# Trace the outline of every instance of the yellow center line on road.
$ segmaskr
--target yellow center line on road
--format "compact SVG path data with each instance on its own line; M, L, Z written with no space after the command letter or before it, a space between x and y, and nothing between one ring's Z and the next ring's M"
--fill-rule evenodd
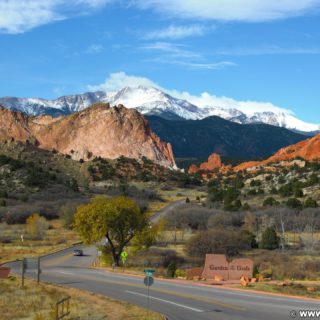
M155 288L153 288L149 291L154 292L163 293L169 295L201 302L203 302L222 307L238 311L244 311L247 309L246 308L239 305L232 304L223 302L219 300L208 298L196 296L194 295L181 293L163 289ZM123 281L119 281L103 279L95 279L97 278L90 276L92 275L85 275L81 274L81 278L83 278L89 280L94 280L99 282L103 282L128 287L132 287L141 288L145 289L145 286L142 284L136 284ZM68 275L70 274L68 271Z

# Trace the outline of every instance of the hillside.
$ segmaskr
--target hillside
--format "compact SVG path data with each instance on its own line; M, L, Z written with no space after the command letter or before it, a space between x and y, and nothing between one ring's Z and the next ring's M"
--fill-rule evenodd
M64 155L57 152L41 149L32 144L13 141L0 141L0 221L11 223L24 222L29 215L36 212L50 219L56 217L60 207L67 202L79 204L98 194L125 194L144 200L153 197L158 200L157 192L149 189L148 183L156 185L165 184L166 188L170 186L183 186L200 182L177 170L173 170L159 165L145 157L138 160L122 157L113 160L97 157L88 161L77 161L72 159L70 155ZM135 184L147 186L141 189L134 187Z
M79 112L77 112L71 115L54 118L50 116L29 117L22 113L0 108L0 141L14 140L24 142L29 141L42 149L51 150L55 150L61 153L70 155L72 159L79 160L88 160L98 157L113 159L123 156L137 159L145 157L161 165L168 167L175 167L175 162L170 144L162 142L150 129L147 122L139 112L133 109L128 109L121 105L117 107L111 107L107 104L98 104Z
M302 141L296 144L288 146L279 150L273 155L264 161L260 161L246 162L239 165L234 168L236 172L237 171L260 166L265 166L271 163L276 163L282 161L286 161L291 160L297 158L301 158L305 160L311 161L320 160L320 134L310 138Z
M148 116L147 118L153 131L162 139L171 143L176 157L179 158L188 158L205 159L214 152L219 154L224 157L248 159L261 159L269 156L281 148L288 145L293 144L305 139L305 136L283 128L262 124L253 124L241 125L215 116L199 120L173 121L166 120L155 116Z

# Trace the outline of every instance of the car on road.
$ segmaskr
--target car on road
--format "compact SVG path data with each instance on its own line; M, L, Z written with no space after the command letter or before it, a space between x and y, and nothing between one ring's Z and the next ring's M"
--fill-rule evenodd
M79 249L75 249L73 252L73 255L76 256L83 256L83 250Z

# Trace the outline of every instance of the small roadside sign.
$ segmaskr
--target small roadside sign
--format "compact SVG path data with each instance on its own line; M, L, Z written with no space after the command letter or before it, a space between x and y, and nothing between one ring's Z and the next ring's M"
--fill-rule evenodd
M156 271L153 269L145 269L144 271L146 275L143 281L145 286L147 287L147 295L148 306L147 308L149 313L150 305L150 296L149 291L150 293L150 288L154 283L153 273Z
M97 253L97 254L100 258L102 255L102 251L99 250Z
M22 278L22 287L24 287L24 281L26 270L36 270L37 274L37 282L39 285L40 279L40 275L42 271L41 272L40 263L40 257L35 257L37 258L23 258L22 263L22 270L21 274Z
M153 275L155 271L154 269L144 269L144 274L145 272L146 277L153 277Z
M39 259L38 257L36 258L26 258L24 261L24 265L25 269L38 269L39 265Z
M153 277L147 276L144 278L144 282L145 286L149 287L153 285L154 281Z
M127 258L128 254L126 251L122 251L121 256L123 258Z
M122 251L121 256L122 261L125 262L128 256L128 253L126 251Z

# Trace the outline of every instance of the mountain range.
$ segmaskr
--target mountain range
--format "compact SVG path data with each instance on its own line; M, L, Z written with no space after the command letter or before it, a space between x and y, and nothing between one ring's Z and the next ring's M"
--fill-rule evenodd
M263 159L270 156L279 149L306 139L305 135L299 134L287 129L266 124L240 124L229 121L216 116L212 116L201 120L187 120L183 121L177 120L167 120L157 116L144 116L148 119L151 129L164 141L168 141L172 146L176 158L191 158L199 160L206 159L212 152L217 153L225 158L248 160L251 159Z
M251 124L262 123L285 128L296 131L314 133L320 131L320 125L316 124L307 123L284 111L274 112L260 112L246 113L235 108L227 108L219 106L197 106L185 100L179 99L172 96L165 92L153 87L137 86L139 87L126 87L118 91L107 92L103 91L89 92L81 94L63 96L54 100L50 100L38 98L27 98L5 97L0 98L0 105L12 110L20 111L30 115L39 115L43 114L55 116L66 115L82 110L97 102L104 102L113 105L117 105L122 104L129 108L134 108L143 114L148 115L155 115L168 120L200 120L212 116L217 116L230 121L240 124Z

